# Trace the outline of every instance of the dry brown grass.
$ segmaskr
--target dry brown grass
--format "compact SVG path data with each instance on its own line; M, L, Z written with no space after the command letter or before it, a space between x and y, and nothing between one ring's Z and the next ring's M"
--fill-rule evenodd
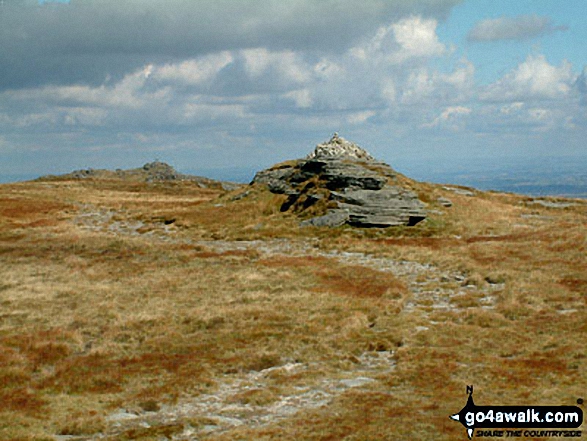
M441 211L412 229L371 230L299 228L296 217L278 212L283 198L257 190L239 201L230 201L234 195L190 185L73 181L57 181L0 185L0 440L52 439L56 435L91 436L106 430L112 439L147 440L180 435L186 426L203 427L212 423L201 415L172 423L115 430L106 417L121 408L155 412L184 398L216 393L227 379L294 362L315 366L307 371L288 374L276 370L269 377L269 386L235 393L228 401L240 405L269 406L298 387L316 387L323 381L352 371L361 353L393 350L397 368L378 375L378 382L341 392L327 406L305 410L280 421L260 427L239 427L204 439L355 439L462 439L462 427L447 418L464 405L464 385L475 384L478 404L572 404L585 393L587 267L586 204L557 210L529 204L523 196L481 193L474 197L461 196L429 184L410 183L414 190L427 195L431 208ZM434 265L441 272L458 272L478 288L453 296L448 310L434 310L432 298L426 308L406 309L406 303L414 299L407 280L379 269L341 262L332 256L268 255L261 250L218 249L197 242L204 239L265 241L285 237L295 244L312 240L315 251L345 251ZM144 222L148 229L135 235L80 228L72 222L86 207L115 212L115 221ZM173 240L160 240L147 235L173 218ZM494 309L484 308L482 301L488 291L496 297ZM453 200L451 209L435 204L439 195ZM455 291L461 283L447 282Z
M328 268L319 270L320 283L317 289L339 295L345 295L357 298L381 298L384 296L395 299L405 297L407 288L391 274L359 266L344 266L337 268Z

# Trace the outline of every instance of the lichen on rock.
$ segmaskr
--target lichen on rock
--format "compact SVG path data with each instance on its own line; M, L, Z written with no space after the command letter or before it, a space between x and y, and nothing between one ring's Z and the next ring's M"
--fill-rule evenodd
M324 143L318 144L313 152L308 155L306 159L344 158L348 158L361 160L374 161L375 159L365 150L354 143L346 140L338 135L338 133L334 133L333 137L328 142Z

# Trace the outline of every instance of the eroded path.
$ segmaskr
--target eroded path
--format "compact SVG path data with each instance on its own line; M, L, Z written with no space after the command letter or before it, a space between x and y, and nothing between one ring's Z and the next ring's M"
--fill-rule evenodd
M183 440L196 440L215 433L221 433L239 426L256 427L277 422L290 417L301 410L309 410L328 405L337 396L349 389L367 387L378 380L378 377L392 371L395 366L393 353L388 351L366 353L356 358L354 369L337 373L334 377L320 375L320 368L317 364L291 363L241 375L227 375L222 378L213 394L203 394L196 397L181 398L178 403L173 405L165 405L153 412L121 409L108 417L110 425L108 432L105 436L123 432L136 427L145 428L179 424L183 425L183 432L174 435L172 439ZM273 380L277 377L295 377L302 373L316 378L312 383L290 387L290 393L271 398L266 404L263 399L273 388ZM195 420L198 424L189 424Z
M455 272L444 272L433 265L419 262L386 258L364 253L340 251L325 251L314 246L316 241L279 239L243 241L209 240L194 240L178 236L174 226L158 222L148 224L142 221L129 220L127 213L108 210L86 204L81 207L80 214L74 219L74 223L82 228L94 231L119 235L149 237L158 240L204 247L216 252L241 251L254 250L266 257L282 255L323 257L335 259L344 264L361 266L379 271L389 272L406 283L412 295L405 305L406 312L419 309L426 315L432 310L451 310L451 299L478 291L479 302L486 310L494 307L495 299L491 292L503 287L499 284L479 289L475 284L468 284L466 274Z
M56 439L115 439L116 435L134 428L143 429L164 425L183 424L183 430L173 435L172 440L197 440L241 426L256 427L277 422L301 411L325 406L349 389L368 389L395 368L394 352L389 350L374 350L354 357L350 367L334 372L324 372L318 364L293 362L258 371L225 375L217 379L217 386L213 393L181 398L173 405L164 405L151 409L120 409L107 417L108 428L104 434L86 438L59 437ZM419 314L426 322L426 326L419 326L414 332L433 332L434 322L431 318L435 311L448 311L462 308L453 300L475 293L482 308L490 309L494 307L495 299L491 285L481 288L467 283L466 275L458 272L446 272L432 265L414 261L398 260L359 252L327 251L318 248L313 240L294 240L282 239L243 241L209 240L196 240L182 236L171 223L137 221L123 211L115 211L86 204L79 207L79 213L72 221L78 228L117 236L148 237L153 240L202 247L219 253L238 250L254 250L263 258L282 256L312 256L333 259L343 264L364 267L393 274L407 286L409 293L401 314ZM285 392L273 384L275 377L294 377L300 374L312 380L301 385L294 385ZM265 391L272 391L270 399L266 399ZM199 424L190 424L196 420Z

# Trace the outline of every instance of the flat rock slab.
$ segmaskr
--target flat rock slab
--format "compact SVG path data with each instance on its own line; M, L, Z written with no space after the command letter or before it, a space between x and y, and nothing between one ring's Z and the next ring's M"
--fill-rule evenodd
M444 197L440 197L436 200L443 206L446 207L450 207L453 205L452 201Z
M336 227L341 226L349 222L349 215L348 211L344 210L333 210L325 215L312 218L301 222L300 225L303 226L331 227Z
M471 197L475 195L472 191L460 188L444 186L443 189L449 191L454 192L454 193L459 195Z
M539 199L535 199L531 201L530 200L529 204L534 204L541 205L548 208L566 208L575 206L579 205L577 203L567 202L562 202L552 201Z

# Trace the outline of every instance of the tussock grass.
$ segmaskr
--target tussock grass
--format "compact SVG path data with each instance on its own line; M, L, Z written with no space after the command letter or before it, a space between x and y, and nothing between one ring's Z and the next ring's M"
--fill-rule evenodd
M326 406L306 409L289 417L261 427L237 427L223 433L212 433L204 439L454 439L463 435L462 427L447 418L465 404L465 384L474 384L478 404L575 404L585 391L586 317L586 204L556 209L529 204L524 196L480 192L470 198L430 184L417 183L397 175L425 198L433 212L428 220L412 228L377 230L299 228L295 216L278 211L283 198L252 187L248 196L232 201L243 189L227 194L189 184L151 184L110 181L55 181L0 185L0 439L51 439L56 435L93 436L103 431L113 439L143 440L179 436L188 425L200 429L215 423L205 416L189 416L177 422L115 430L107 417L120 408L143 414L180 403L183 398L217 393L225 382L293 362L309 367L297 372L267 371L267 385L233 393L226 401L237 405L270 406L300 388L317 388L326 379L338 378L361 368L361 355L392 351L396 367L376 374L377 381L341 392ZM436 272L462 275L462 280L399 277L379 268L353 264L319 254L331 251L352 252L375 257L433 265ZM267 255L262 249L222 249L200 240L272 242L277 238L313 248L313 255L294 255L287 250ZM86 212L114 213L108 222L143 222L146 230L133 234L84 227L75 221ZM447 309L436 309L433 296L408 309L416 281L431 292L449 287L454 291ZM148 235L166 225L172 227L165 240ZM436 202L440 195L453 201L449 209ZM489 294L495 299L491 309L483 302Z

